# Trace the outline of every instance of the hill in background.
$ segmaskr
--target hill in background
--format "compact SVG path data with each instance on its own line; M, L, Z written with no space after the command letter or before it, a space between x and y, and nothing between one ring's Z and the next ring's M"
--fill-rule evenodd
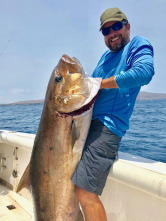
M164 93L156 93L146 92L140 91L139 96L138 94L137 100L157 100L166 99L166 94ZM23 104L30 104L43 103L44 101L44 99L40 99L42 100L36 100L22 101L11 103L10 103L10 105ZM9 104L5 104L5 105L9 105ZM3 104L0 104L0 105L4 105Z
M163 99L166 99L166 94L164 93L153 93L140 91L140 93L138 95L137 100L152 100L161 99L159 100Z

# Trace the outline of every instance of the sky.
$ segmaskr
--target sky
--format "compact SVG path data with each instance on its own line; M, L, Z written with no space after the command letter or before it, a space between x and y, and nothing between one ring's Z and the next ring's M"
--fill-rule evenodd
M166 93L166 78L165 67L166 37L165 20L166 16L165 12L166 4L166 0L131 0L86 0L82 1L74 0L67 1L57 0L0 0L0 104L9 103L20 101L44 99L47 86L51 73L54 68L63 54L67 54L71 57L76 57L81 63L86 72L91 75L103 53L108 49L105 45L103 36L99 31L101 14L108 8L119 7L127 16L131 26L131 40L134 36L141 35L148 39L151 43L154 49L154 57L155 75L149 85L142 87L143 91L158 93Z

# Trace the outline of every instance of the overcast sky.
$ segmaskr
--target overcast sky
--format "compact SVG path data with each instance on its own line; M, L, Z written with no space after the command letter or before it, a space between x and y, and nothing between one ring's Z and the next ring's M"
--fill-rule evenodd
M78 58L88 74L91 74L96 66L101 56L107 49L105 45L103 37L99 30L100 23L99 19L104 10L111 7L119 7L126 14L131 25L131 38L137 35L141 35L147 38L154 47L155 75L152 81L149 85L142 88L145 91L159 93L166 93L166 75L165 71L166 59L166 37L165 20L166 16L165 12L166 4L166 0L138 0L102 0L83 0L85 1L71 0L67 1L57 0L0 0L0 103L8 103L17 101L43 99L45 94L49 78L53 69L56 65L63 54L68 54L69 56Z

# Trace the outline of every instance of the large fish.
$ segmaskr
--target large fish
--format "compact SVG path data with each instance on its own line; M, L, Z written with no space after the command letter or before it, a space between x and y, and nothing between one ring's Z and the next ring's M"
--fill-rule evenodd
M100 87L101 79L91 78L86 76L80 63L76 58L71 58L67 55L63 55L58 64L54 69L49 82L47 90L42 114L38 129L34 143L31 159L29 164L21 180L17 191L20 191L24 187L28 186L29 179L34 201L35 215L37 221L79 221L83 220L83 217L79 207L75 192L75 187L71 180L72 175L80 159L81 155L86 139L91 120L92 109Z

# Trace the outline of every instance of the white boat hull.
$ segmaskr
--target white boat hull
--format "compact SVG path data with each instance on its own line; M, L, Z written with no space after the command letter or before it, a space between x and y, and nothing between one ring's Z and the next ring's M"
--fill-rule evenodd
M106 185L101 198L107 213L108 221L166 221L166 164L123 153L119 153L119 157L112 167L107 180ZM22 175L30 159L32 149L35 135L8 131L0 131L0 159L1 165L0 178L15 191ZM22 195L30 200L31 198L27 191L23 190L20 195Z

